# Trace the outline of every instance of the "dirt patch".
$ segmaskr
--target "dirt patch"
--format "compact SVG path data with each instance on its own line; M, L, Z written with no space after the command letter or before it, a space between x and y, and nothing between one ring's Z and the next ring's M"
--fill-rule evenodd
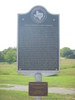
M75 94L75 88L65 88L53 87L49 87L48 89L48 93L52 93L65 94ZM0 87L0 90L13 90L24 91L28 91L28 86L21 85L7 84L0 84L0 85L4 86L2 85L7 86L9 87Z

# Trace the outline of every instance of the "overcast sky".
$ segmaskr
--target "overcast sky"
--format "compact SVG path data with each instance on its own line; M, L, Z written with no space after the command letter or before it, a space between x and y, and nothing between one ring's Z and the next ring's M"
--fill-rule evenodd
M60 16L60 48L65 47L70 47L71 49L75 49L75 0L0 0L0 51L9 47L17 47L17 14L19 13L23 14L26 13L31 10L31 8L37 5L39 5L44 6L47 10L49 12L53 14L59 14Z

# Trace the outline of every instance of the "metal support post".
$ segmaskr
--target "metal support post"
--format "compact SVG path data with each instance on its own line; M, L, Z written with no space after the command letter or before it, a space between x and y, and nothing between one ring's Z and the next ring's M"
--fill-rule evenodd
M40 73L36 73L35 76L35 82L42 82L42 74ZM42 100L42 97L40 96L35 96L35 99L33 100Z

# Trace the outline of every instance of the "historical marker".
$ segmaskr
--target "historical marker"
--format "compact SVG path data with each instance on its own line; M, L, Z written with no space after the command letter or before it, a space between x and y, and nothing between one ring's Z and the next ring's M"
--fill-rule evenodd
M19 14L18 17L18 72L19 72L26 75L33 75L37 72L43 73L41 74L43 75L51 75L55 74L59 72L59 15L53 15L47 12L47 10L43 7L39 6L35 6L37 7L32 8L29 13L25 14Z
M48 96L48 83L46 82L29 82L29 95L32 96Z

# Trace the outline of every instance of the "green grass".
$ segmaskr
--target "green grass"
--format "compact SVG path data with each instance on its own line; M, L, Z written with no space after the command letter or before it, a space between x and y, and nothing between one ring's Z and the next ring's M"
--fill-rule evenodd
M63 70L64 69L75 68L75 59L60 59L60 69Z
M60 62L60 73L58 75L54 76L43 77L43 81L44 81L48 82L48 86L51 87L62 87L71 88L75 88L75 59L61 59ZM28 85L28 83L34 81L34 77L32 76L27 76L21 75L17 73L17 66L16 65L18 64L14 63L12 64L4 63L0 63L0 84L19 84Z
M0 90L0 100L34 100L34 97L33 96L29 96L27 92L19 91L10 91L4 90ZM49 95L45 97L41 97L44 98L41 100L75 100L75 99L72 98L75 98L75 95L64 95L51 93L49 94L47 94Z
M0 84L0 88L10 88L14 86L4 85Z
M0 75L0 81L1 85L2 83L6 84L4 83L11 84L20 84L27 85L29 81L34 81L34 77L27 76L17 75Z
M75 88L75 59L61 59L60 62L60 73L58 75L54 76L50 76L44 77L44 75L42 80L46 82L48 82L48 86L51 87L60 87L71 88ZM0 85L1 83L0 88L4 87L7 88L9 87L5 85L1 85L4 84L17 84L28 85L28 83L34 81L34 77L32 76L27 76L21 75L17 73L17 68L16 64L17 65L16 63L11 64L5 63L7 62L3 63L4 62L0 63ZM34 97L28 96L28 93L23 91L12 91L4 90L0 90L0 100L34 100ZM64 95L51 93L47 96L49 97L43 97L43 99L41 100L75 100L75 95Z
M18 74L17 71L17 65L16 67L17 64L16 63L10 64L9 64L6 62L0 62L0 75L17 75Z

